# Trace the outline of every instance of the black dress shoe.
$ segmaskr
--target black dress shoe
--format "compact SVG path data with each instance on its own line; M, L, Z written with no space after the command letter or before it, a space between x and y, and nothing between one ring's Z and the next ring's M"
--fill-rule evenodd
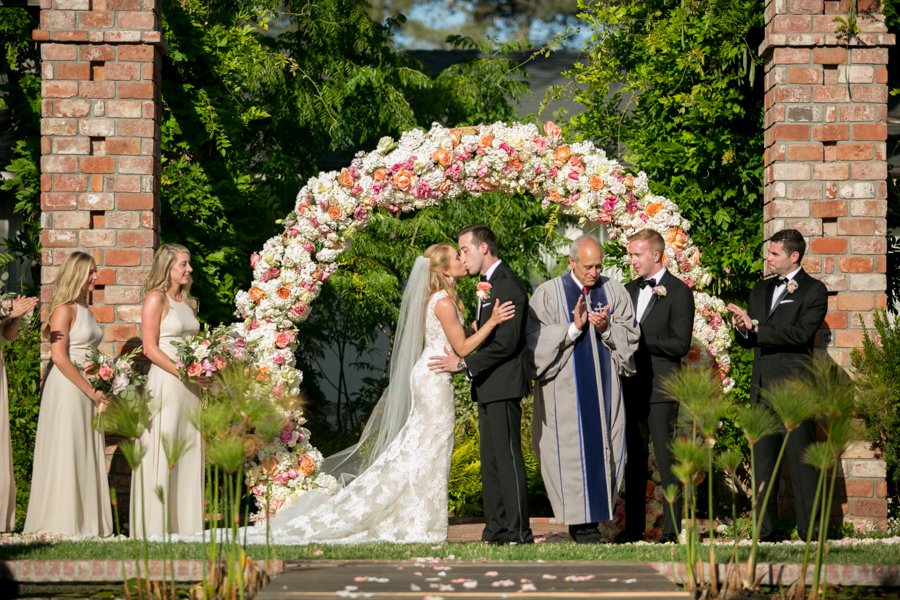
M673 533L666 533L661 536L658 543L663 544L668 544L670 543L675 544L679 543L678 537Z
M643 536L633 533L626 531L622 531L614 537L614 544L620 544L633 543L643 541Z

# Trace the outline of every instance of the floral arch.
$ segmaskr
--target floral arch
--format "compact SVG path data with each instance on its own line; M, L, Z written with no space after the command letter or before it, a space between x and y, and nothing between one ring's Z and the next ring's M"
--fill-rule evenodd
M645 173L631 174L590 142L566 143L556 125L548 121L541 130L535 124L497 123L465 128L446 128L436 124L428 131L410 130L397 139L383 138L373 152L357 154L349 166L338 172L324 172L310 179L298 194L296 208L284 220L284 231L266 242L262 250L251 257L254 276L251 288L236 295L237 312L244 321L236 327L254 350L259 379L271 381L276 393L296 395L303 377L295 366L296 325L305 320L324 283L337 268L337 260L353 232L365 227L372 212L381 207L394 213L421 209L462 195L493 191L532 194L545 208L555 203L561 213L576 217L582 225L591 222L605 224L610 238L624 244L629 235L642 228L657 229L667 241L666 267L693 289L696 305L690 362L702 364L704 355L716 367L726 391L731 389L728 328L724 325L725 305L721 300L702 291L712 277L701 265L701 253L688 234L690 226L672 200L650 193ZM257 486L268 474L277 488L272 498L274 510L293 492L310 487L315 470L310 459L319 460L318 452L270 452L248 471L249 484ZM292 448L308 446L308 431L302 428L302 415L296 414L294 431L284 431L282 441Z

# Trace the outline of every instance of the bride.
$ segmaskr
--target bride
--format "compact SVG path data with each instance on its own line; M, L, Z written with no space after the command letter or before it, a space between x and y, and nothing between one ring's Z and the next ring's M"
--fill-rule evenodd
M324 460L323 471L336 477L342 486L332 497L319 489L307 492L270 518L271 538L277 544L395 542L445 542L448 530L448 483L455 420L454 399L449 375L430 372L427 362L432 355L443 354L448 346L461 358L475 350L498 324L515 316L512 302L495 303L490 320L477 331L464 330L461 305L455 289L456 280L467 273L453 245L435 243L416 259L404 292L391 360L389 383L356 444ZM265 530L262 524L254 529Z

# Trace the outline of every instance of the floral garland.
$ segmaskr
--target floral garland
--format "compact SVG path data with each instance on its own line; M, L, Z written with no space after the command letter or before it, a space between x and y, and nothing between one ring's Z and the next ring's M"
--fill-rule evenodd
M604 223L611 239L625 244L629 236L643 228L657 229L666 241L666 268L693 289L697 308L689 363L705 365L704 356L716 367L726 392L733 387L728 354L730 339L724 302L701 291L712 277L700 264L701 253L688 234L690 226L672 200L650 193L645 173L632 174L590 142L565 143L557 125L507 124L499 122L468 128L448 128L435 124L429 131L409 130L397 140L382 138L374 152L358 153L347 168L312 177L298 194L295 210L284 219L284 230L250 258L255 277L251 288L236 295L237 314L243 319L237 330L256 351L257 379L272 384L276 394L298 394L302 376L295 366L296 325L305 320L326 279L337 269L337 260L354 232L364 227L373 211L381 207L395 213L416 210L467 194L496 190L508 193L531 193L546 208L555 205L561 213L577 217L581 223ZM625 257L619 265L626 271Z

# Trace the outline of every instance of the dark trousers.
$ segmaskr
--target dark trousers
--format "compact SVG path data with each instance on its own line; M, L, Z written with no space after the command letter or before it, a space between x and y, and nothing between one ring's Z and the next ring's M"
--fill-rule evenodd
M804 421L800 426L789 434L782 462L787 461L793 493L797 528L801 539L805 539L812 523L813 533L818 530L816 517L812 514L815 492L819 477L819 470L802 460L806 448L816 440L816 427L814 421ZM761 491L757 497L757 516L770 481L773 487L764 514L760 531L760 537L765 538L774 534L777 517L777 500L780 477L777 473L773 480L775 463L783 442L784 434L780 433L760 439L753 447L756 488Z
M527 502L527 484L525 467L521 449L521 398L510 399L478 404L481 470L485 519L486 525L481 537L484 542L530 542L533 538L530 527Z
M675 426L678 413L678 404L674 401L673 402L647 403L642 406L630 406L626 402L626 445L628 456L625 469L626 498L625 503L625 532L635 536L643 536L646 525L646 490L649 474L648 465L650 441L652 442L663 489L675 484L679 490L678 497L672 508L668 503L664 503L664 510L662 530L663 534L675 534L680 531L682 507L680 484L672 473L674 461L670 447L670 443L674 436Z

